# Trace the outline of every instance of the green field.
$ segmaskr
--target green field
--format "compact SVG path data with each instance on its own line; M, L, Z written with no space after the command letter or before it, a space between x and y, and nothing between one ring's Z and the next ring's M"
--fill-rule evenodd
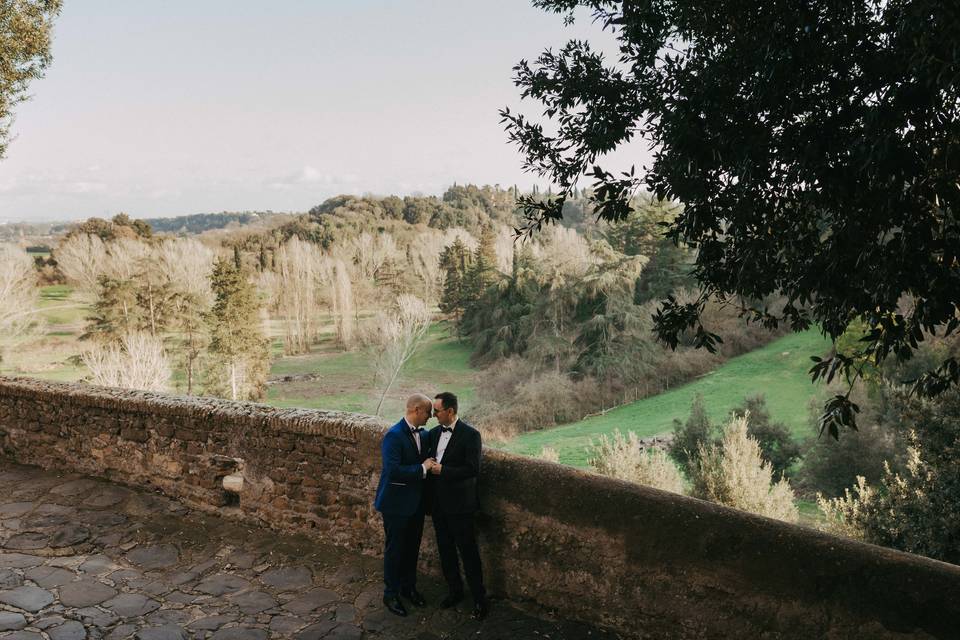
M369 355L362 351L340 352L335 350L330 340L323 340L310 354L299 356L288 356L273 361L270 377L311 373L319 375L319 380L299 381L270 385L266 402L275 406L316 408L374 414L379 397ZM432 325L421 347L403 369L399 378L388 395L382 413L388 419L402 416L403 403L408 395L415 392L423 392L432 395L441 390L450 390L457 394L463 407L468 408L474 397L475 370L469 364L471 349L468 343L450 336L446 323Z
M717 369L688 384L568 425L520 435L503 447L512 452L528 455L538 455L544 446L551 446L558 451L562 463L582 467L587 466L589 443L602 434L610 434L616 429L636 432L638 436L643 437L669 432L674 419L686 420L694 396L701 393L712 421L721 421L748 395L765 394L772 419L785 422L797 437L805 437L809 432L808 420L810 399L818 393L807 372L811 366L810 355L823 355L829 348L830 343L815 330L786 336L762 348L732 359Z

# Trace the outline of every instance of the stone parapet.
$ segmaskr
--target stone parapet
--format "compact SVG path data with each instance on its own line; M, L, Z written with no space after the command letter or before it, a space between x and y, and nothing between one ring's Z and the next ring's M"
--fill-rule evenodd
M481 476L481 547L490 591L513 600L531 600L555 610L559 616L597 623L635 638L960 638L960 567L844 539L700 501L552 464L486 449ZM0 377L0 453L18 462L92 475L131 485L154 488L193 507L287 531L304 533L363 553L380 554L383 529L371 503L380 468L379 441L387 424L378 419L349 413L277 408L262 405Z

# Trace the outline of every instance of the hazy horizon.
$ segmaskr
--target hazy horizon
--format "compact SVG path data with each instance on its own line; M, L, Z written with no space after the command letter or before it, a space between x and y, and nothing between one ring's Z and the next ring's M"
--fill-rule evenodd
M521 102L512 81L512 65L575 37L601 33L587 18L565 28L561 17L533 8L528 2L500 0L459 2L365 0L347 4L294 0L268 5L250 1L171 2L152 6L89 0L83 3L67 2L55 28L52 65L45 78L30 85L31 100L17 107L13 141L0 165L0 222L42 222L111 216L122 211L140 219L228 211L301 212L336 194L440 194L453 183L545 186L546 180L522 172L519 151L508 143L497 112L503 105L538 116L537 104ZM639 144L618 154L614 169L642 163L649 157Z

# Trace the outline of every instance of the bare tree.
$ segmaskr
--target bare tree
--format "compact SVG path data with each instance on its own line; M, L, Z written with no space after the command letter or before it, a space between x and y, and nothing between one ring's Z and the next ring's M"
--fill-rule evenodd
M335 321L338 341L343 348L348 349L353 345L355 330L355 308L353 290L348 267L342 260L335 260L333 264L333 276L331 280L331 306Z
M516 239L515 234L511 229L505 226L499 226L496 233L495 246L495 250L497 258L496 267L502 273L510 274L513 267L513 261Z
M34 320L37 301L37 281L33 262L27 254L19 248L8 245L0 245L0 346L6 347L10 341L23 334Z
M136 238L120 237L105 244L106 252L105 273L116 280L130 280L137 276L143 267L143 261L149 258L151 251L151 246Z
M69 283L84 294L92 295L98 290L98 278L107 271L107 253L106 246L99 236L88 234L75 234L67 238L57 246L53 253L59 268Z
M286 354L306 353L318 334L318 320L319 302L318 289L322 284L322 266L323 258L317 246L293 237L281 246L276 255L275 306L284 324L284 340Z
M352 250L354 263L357 267L359 277L366 279L373 278L383 265L393 258L397 257L399 252L396 241L391 234L384 232L380 233L375 236L365 232L349 242L349 246Z
M191 295L207 304L212 303L212 291L210 285L210 275L212 271L215 254L213 250L201 242L193 238L173 238L164 240L153 248L153 253L161 271L169 281L176 292Z
M398 297L393 312L380 314L376 320L376 331L380 340L375 347L375 361L377 378L382 388L376 412L379 416L386 396L395 382L403 367L415 353L430 326L431 313L426 304L416 296L405 294Z
M411 245L409 252L410 267L423 284L422 290L426 295L428 303L435 304L441 295L445 273L440 264L440 256L443 250L442 235L434 233L423 233L416 238L416 242Z
M160 338L143 332L126 333L119 342L93 345L81 354L81 359L90 371L93 382L102 386L157 391L167 391L170 374L170 367Z

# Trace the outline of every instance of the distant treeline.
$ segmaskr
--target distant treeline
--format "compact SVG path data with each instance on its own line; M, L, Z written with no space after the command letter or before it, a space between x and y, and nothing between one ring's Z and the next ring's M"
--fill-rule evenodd
M224 228L233 223L240 225L246 225L278 214L269 211L267 212L241 212L233 213L229 212L196 214L166 218L148 218L142 219L145 223L149 224L153 231L159 233L194 234L216 229Z

